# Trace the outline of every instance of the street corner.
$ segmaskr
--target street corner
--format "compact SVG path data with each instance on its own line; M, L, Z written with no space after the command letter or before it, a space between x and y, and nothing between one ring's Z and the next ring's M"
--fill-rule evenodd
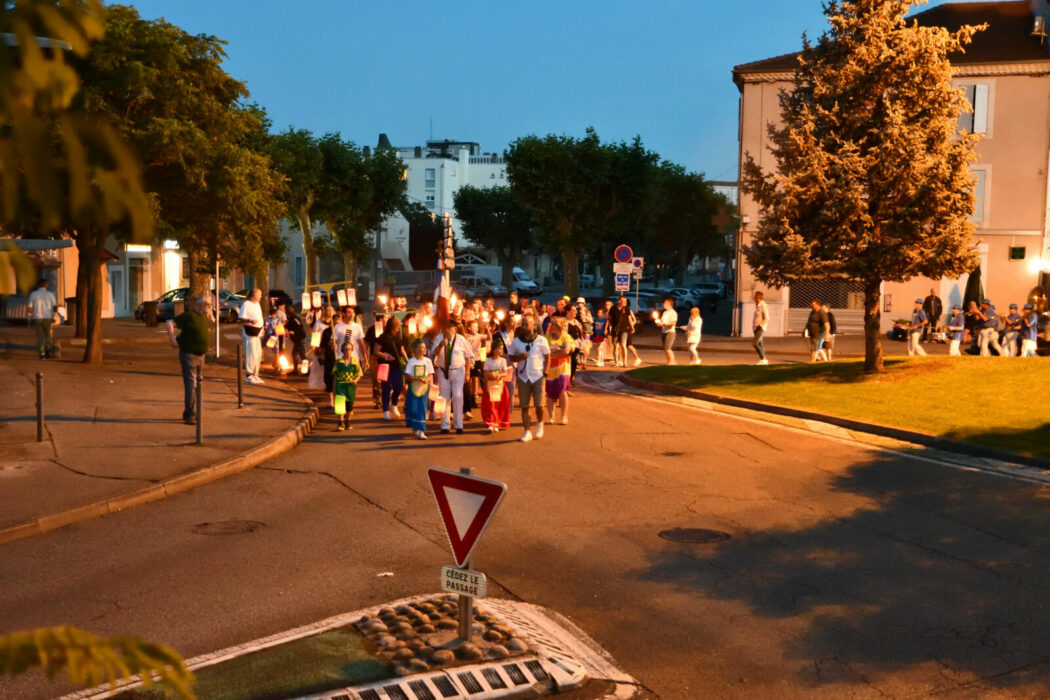
M471 641L461 639L458 597L447 593L405 598L345 614L189 660L187 664L198 680L194 690L199 698L251 699L260 697L311 700L408 700L525 698L558 695L577 699L620 698L627 700L653 697L616 665L608 654L566 618L539 606L497 598L474 602ZM150 700L164 696L162 690L142 687L139 678L113 687L99 687L67 695L61 700Z

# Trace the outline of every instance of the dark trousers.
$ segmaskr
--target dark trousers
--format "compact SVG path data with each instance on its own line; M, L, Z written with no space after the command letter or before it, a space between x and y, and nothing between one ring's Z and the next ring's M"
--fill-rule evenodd
M382 411L389 411L392 405L396 406L400 398L403 387L402 373L397 365L389 365L388 379L381 384Z
M183 419L191 419L195 416L198 387L197 380L197 370L204 366L204 355L196 355L180 352L179 356L184 386L184 404Z
M756 327L754 330L754 338L753 345L761 360L767 359L766 358L764 347L764 329L760 327Z

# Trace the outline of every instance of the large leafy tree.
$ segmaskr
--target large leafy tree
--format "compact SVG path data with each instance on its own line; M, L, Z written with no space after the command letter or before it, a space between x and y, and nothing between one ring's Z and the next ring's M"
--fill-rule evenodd
M726 253L725 234L712 221L720 209L729 205L700 174L688 172L676 164L664 162L656 172L656 202L653 209L650 237L652 251L660 251L675 272L676 278L681 284L685 279L687 267L695 256L709 257Z
M522 253L534 246L536 222L530 210L515 199L508 187L478 188L468 185L458 189L454 196L454 206L462 227L463 236L473 243L493 251L502 267L502 284L509 289L513 278L513 266L519 262Z
M321 151L319 139L308 130L291 128L272 137L270 154L276 167L286 177L287 187L285 202L287 215L297 222L301 232L305 261L305 278L307 284L317 284L319 280L318 251L313 235L313 211L324 181L324 156Z
M955 31L909 23L905 17L915 0L830 0L824 7L831 27L814 46L805 40L792 90L781 93L782 126L770 126L771 151L776 161L777 171L765 173L749 154L743 169L742 186L762 207L758 232L743 252L760 281L779 286L801 279L837 276L864 284L866 353L865 370L880 371L883 365L880 335L880 288L883 281L903 281L922 274L929 277L956 276L973 269L977 260L973 237L974 178L968 170L977 136L958 133L958 115L968 107L962 93L951 85L952 71L948 56L965 48L978 28L965 26Z

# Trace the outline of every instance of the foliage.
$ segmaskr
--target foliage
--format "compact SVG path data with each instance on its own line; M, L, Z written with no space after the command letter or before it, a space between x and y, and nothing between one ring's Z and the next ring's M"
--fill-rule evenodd
M71 110L74 97L82 83L66 55L83 56L103 32L103 13L98 1L57 0L49 3L13 2L0 5L0 31L12 34L16 45L0 47L0 181L0 226L9 231L22 231L28 222L37 234L59 235L73 227L125 223L130 236L142 241L152 235L151 207L141 184L134 155L111 128L91 117ZM28 260L19 250L0 257L0 278L5 286L13 271L20 286L26 282Z
M656 202L653 207L651 232L649 249L656 253L650 257L671 263L677 271L676 276L680 284L685 279L686 269L695 256L710 257L726 253L725 235L712 221L720 208L727 208L731 205L699 174L686 172L681 166L664 161L655 172Z
M0 637L0 674L19 674L38 666L50 677L64 670L68 671L72 684L91 687L105 683L112 688L118 680L128 680L140 674L143 685L148 688L158 681L168 686L180 697L190 699L195 697L193 692L194 676L186 667L180 655L169 647L149 643L133 637L125 636L102 638L72 627L56 627L11 633Z
M974 178L968 170L977 136L957 133L958 115L968 107L960 90L953 87L949 54L963 50L978 28L965 26L955 32L906 22L905 16L915 0L830 0L824 7L831 27L814 46L805 40L792 90L781 92L782 126L770 126L771 151L777 163L776 172L765 172L748 153L741 185L763 207L758 232L743 252L760 281L779 286L800 279L839 276L865 283L866 365L869 371L882 370L879 307L880 283L922 276L957 276L972 269L977 258L973 243Z
M454 206L462 227L464 237L476 245L492 250L496 255L502 268L502 284L510 290L514 265L518 263L521 253L535 246L536 230L536 221L530 210L513 197L509 187L478 188L468 185L457 190L454 196Z
M276 168L286 178L285 209L287 215L297 221L302 236L305 258L306 284L318 283L318 255L313 236L312 211L322 185L324 157L320 150L318 138L308 130L291 128L272 137L270 144L270 156Z

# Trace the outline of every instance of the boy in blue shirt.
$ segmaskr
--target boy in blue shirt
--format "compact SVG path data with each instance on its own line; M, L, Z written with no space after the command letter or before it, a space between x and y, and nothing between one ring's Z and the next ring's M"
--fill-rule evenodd
M1022 321L1022 330L1021 357L1037 357L1038 315L1035 311L1032 304L1026 304L1024 307L1024 313Z
M1004 352L999 343L999 317L989 299L985 298L975 314L976 318L980 325L979 338L980 356L991 356L990 349L994 349L998 355L1003 356Z
M963 339L965 330L965 317L959 305L954 305L948 325L949 339L949 356L961 356L960 345Z
M920 344L924 329L929 323L928 318L923 308L923 299L917 297L915 304L908 333L908 355L916 355L925 356L927 354Z
M1009 314L1005 318L1005 331L1002 344L1007 357L1018 355L1018 341L1022 328L1022 316L1018 312L1018 308L1017 304L1009 304Z

